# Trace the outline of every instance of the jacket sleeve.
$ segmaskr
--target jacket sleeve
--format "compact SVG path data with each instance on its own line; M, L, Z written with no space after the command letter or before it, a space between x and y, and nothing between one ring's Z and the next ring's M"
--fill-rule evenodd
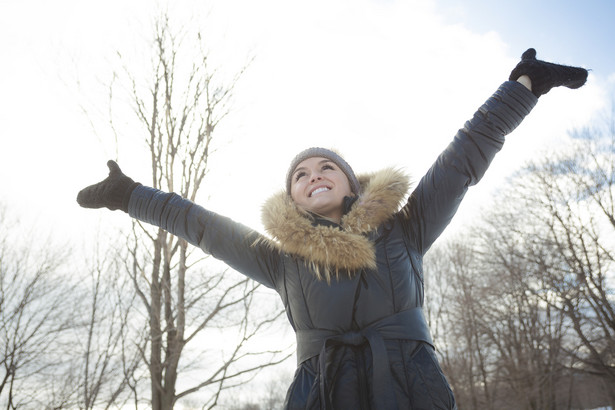
M281 260L279 252L268 247L264 241L258 241L263 236L253 230L226 217L219 215L173 193L168 193L152 188L144 186L138 186L131 195L128 207L128 213L132 217L159 227L175 235L184 239L189 243L200 248L205 252L224 262L232 268L245 275L270 288L275 288L276 278L276 273L280 271L279 266Z
M456 212L468 188L476 183L481 179L497 152L502 148L506 135L513 131L536 104L537 98L520 83L509 81L502 84L496 92L480 107L471 120L467 121L463 128L459 130L450 144L439 156L412 193L402 212L404 223L411 245L424 254L448 225Z

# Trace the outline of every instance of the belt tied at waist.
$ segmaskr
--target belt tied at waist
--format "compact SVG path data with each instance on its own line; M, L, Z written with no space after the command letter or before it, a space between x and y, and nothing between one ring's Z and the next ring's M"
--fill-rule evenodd
M319 354L320 392L321 405L328 409L332 409L328 391L326 365L328 361L327 348L334 346L358 346L367 342L372 353L373 383L374 398L378 409L393 409L397 408L387 351L384 340L393 339L405 339L425 342L434 346L421 308L417 307L399 312L381 319L360 330L343 333L322 329L312 329L300 330L296 331L297 343L297 356L298 364Z

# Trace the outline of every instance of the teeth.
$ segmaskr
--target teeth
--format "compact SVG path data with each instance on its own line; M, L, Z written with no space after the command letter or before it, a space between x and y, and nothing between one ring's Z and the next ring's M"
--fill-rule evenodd
M322 192L328 191L329 189L325 187L322 187L317 189L311 193L311 196L313 196Z

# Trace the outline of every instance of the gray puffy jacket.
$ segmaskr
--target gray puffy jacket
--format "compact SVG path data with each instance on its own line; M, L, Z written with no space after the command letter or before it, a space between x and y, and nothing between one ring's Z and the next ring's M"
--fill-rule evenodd
M184 239L243 274L278 292L284 304L289 321L297 335L297 369L286 399L287 409L455 409L453 394L438 364L422 309L424 296L422 262L425 253L446 227L455 213L468 187L477 183L504 142L504 137L515 128L536 104L537 98L523 86L515 82L505 82L462 128L407 198L408 178L392 168L359 177L362 187L361 195L338 226L321 224L300 211L283 191L265 203L263 219L268 237L173 194L141 186L135 189L130 199L129 215L162 228Z

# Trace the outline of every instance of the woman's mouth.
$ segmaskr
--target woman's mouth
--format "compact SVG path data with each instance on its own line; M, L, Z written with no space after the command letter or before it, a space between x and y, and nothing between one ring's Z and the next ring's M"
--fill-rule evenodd
M320 193L325 192L331 189L327 187L319 187L310 193L310 197L311 197Z

